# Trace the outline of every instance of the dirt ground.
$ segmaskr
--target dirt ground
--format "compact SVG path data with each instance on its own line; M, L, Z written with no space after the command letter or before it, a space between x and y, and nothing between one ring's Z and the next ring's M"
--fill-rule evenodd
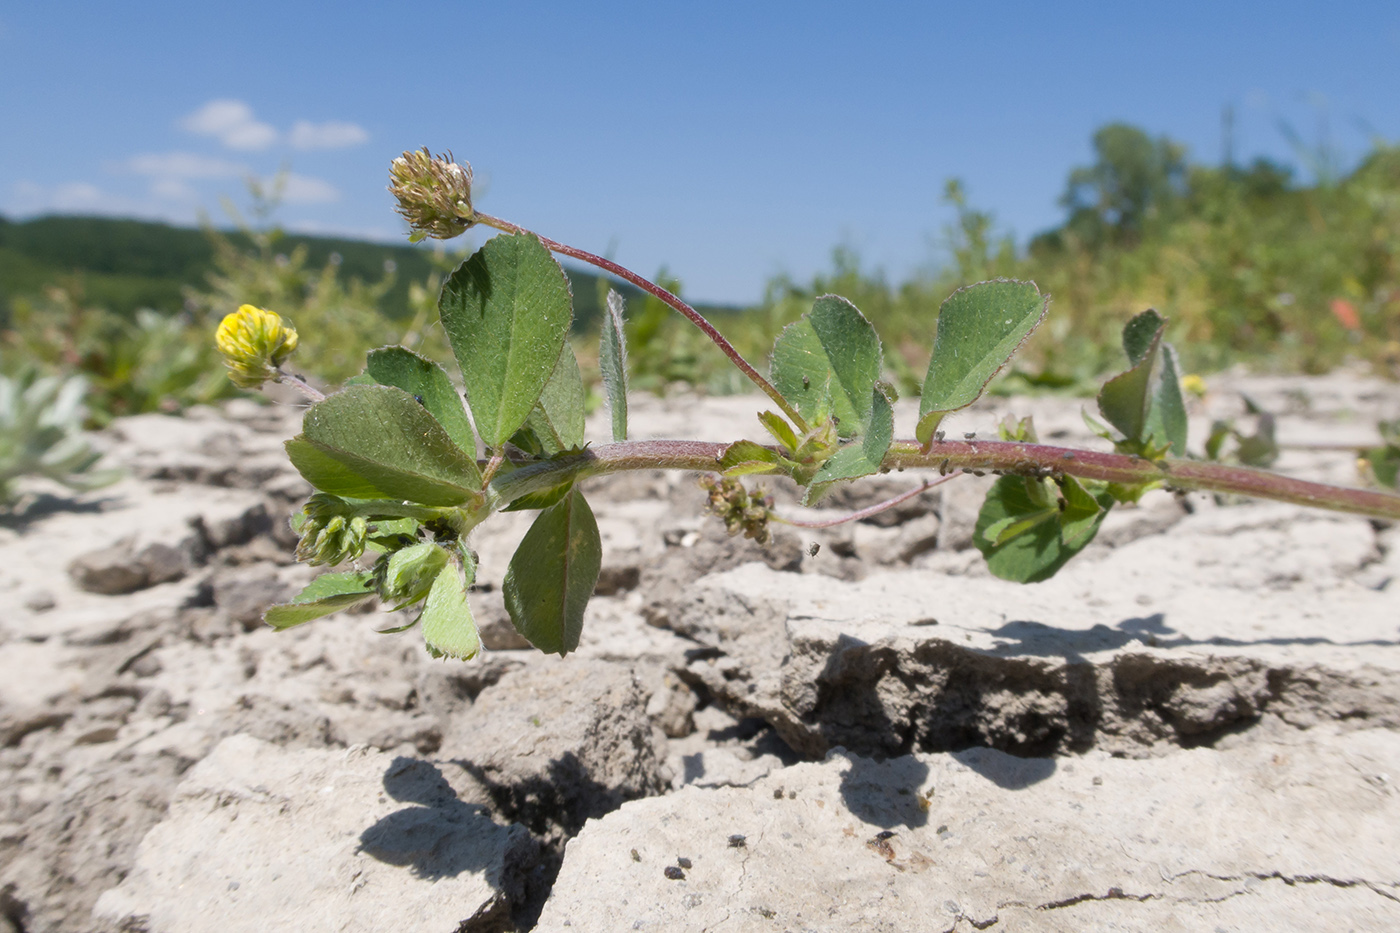
M604 539L604 568L579 651L563 661L523 649L501 605L500 578L530 516L505 514L477 534L482 571L472 599L488 650L474 662L432 662L416 633L377 634L400 620L375 610L342 614L279 634L261 625L262 609L293 594L314 575L294 561L286 518L309 493L280 450L300 420L295 406L237 401L215 409L121 419L95 440L129 475L115 486L79 497L37 484L0 531L0 933L103 930L370 929L771 930L1400 929L1400 796L1400 531L1393 525L1276 504L1154 494L1110 516L1096 541L1054 581L1022 588L989 577L970 538L985 479L965 477L867 521L820 531L782 528L767 549L723 535L692 475L645 472L599 479L586 487ZM1192 446L1199 449L1211 417L1241 414L1243 393L1277 415L1280 442L1324 448L1374 441L1376 420L1400 417L1400 386L1342 373L1317 378L1216 377L1193 413ZM761 438L754 397L634 399L633 437ZM1079 414L1089 399L985 399L949 427L990 437L1003 413L1033 414L1042 439L1095 445ZM1275 469L1308 478L1355 484L1355 462L1345 450L1289 447ZM884 475L823 502L822 516L856 509L917 484L914 475ZM801 514L788 490L776 488L780 512ZM896 430L911 434L912 409L900 406Z

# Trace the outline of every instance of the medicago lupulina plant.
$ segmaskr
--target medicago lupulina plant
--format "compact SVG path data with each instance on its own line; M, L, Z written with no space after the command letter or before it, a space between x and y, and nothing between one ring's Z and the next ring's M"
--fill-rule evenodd
M637 469L673 469L705 473L710 506L734 532L765 540L773 514L768 500L745 489L741 477L781 474L804 488L804 505L814 504L835 485L888 471L925 470L937 473L888 505L962 472L997 473L975 527L975 542L995 575L1022 583L1046 580L1092 540L1110 509L1160 487L1261 497L1391 519L1400 518L1400 495L1301 481L1243 466L1188 458L1187 423L1175 353L1163 340L1166 320L1150 309L1129 320L1122 336L1130 367L1103 385L1092 427L1113 446L1111 452L1039 444L1029 419L1003 424L1000 440L949 439L939 427L946 415L971 405L1043 319L1049 303L1033 283L1001 280L966 286L947 299L938 315L913 438L895 438L893 387L885 381L881 342L870 322L847 299L827 294L777 337L765 378L700 315L672 293L612 262L474 210L470 168L424 150L393 160L390 186L417 238L451 238L478 224L502 231L463 262L442 286L440 320L461 371L465 401L443 367L400 346L370 351L364 373L327 397L281 367L296 345L296 333L273 312L245 306L222 322L217 341L237 383L292 382L313 398L299 434L285 444L290 460L317 491L293 519L303 562L369 568L322 574L289 603L270 608L265 620L277 630L295 626L375 597L396 609L422 608L402 630L418 624L431 655L468 659L481 649L467 596L477 571L470 533L500 510L538 512L511 560L503 584L504 603L517 630L539 650L565 655L576 648L602 559L599 531L583 490L588 477ZM567 336L573 315L569 284L553 253L591 263L657 297L698 326L774 405L756 416L764 441L628 440L623 301L613 292L601 328L600 363L611 416L612 444L584 444L585 386Z

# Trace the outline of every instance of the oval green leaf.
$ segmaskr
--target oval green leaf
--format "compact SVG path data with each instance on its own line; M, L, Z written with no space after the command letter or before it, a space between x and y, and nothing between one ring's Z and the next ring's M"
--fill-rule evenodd
M583 496L575 489L566 499L542 511L524 537L511 560L503 584L504 603L518 632L541 651L563 655L578 648L585 609L601 570L601 541L595 518Z
M462 571L455 563L449 562L437 575L428 593L421 617L422 633L429 652L433 657L450 657L462 660L471 659L479 653L481 645L478 630L467 599L468 580L464 580ZM468 577L474 577L474 568L468 567Z
M528 234L498 235L465 261L445 283L439 304L442 323L462 372L466 392L478 433L486 445L499 448L525 422L555 368L572 318L572 300L568 281L561 267L536 236Z
M288 453L306 478L325 492L358 498L381 498L406 500L430 506L455 506L470 500L481 487L481 476L476 460L455 444L434 417L406 391L389 386L352 386L313 405L304 416L303 433L288 443ZM320 482L330 482L339 488L321 487Z
M359 603L375 595L371 572L355 573L326 573L316 578L287 604L274 605L265 612L264 621L278 631L326 616Z
M611 415L612 437L615 442L625 441L627 437L627 358L624 321L626 305L625 299L616 291L609 289L607 296L600 337L599 363Z
M803 505L812 506L837 482L855 479L876 473L880 468L893 439L893 413L891 403L879 386L872 390L871 411L866 432L860 440L839 449L825 462L814 477L803 499Z
M1050 500L1042 488L1033 496L1027 485L1044 481L1017 476L1003 476L993 484L979 513L975 527L973 541L985 558L989 570L999 578L1022 583L1040 582L1050 578L1093 539L1113 501L1106 494L1097 500L1098 512L1092 512L1079 496L1080 488L1071 492L1067 504L1070 514L1068 523L1058 508L1046 507Z
M1010 359L1045 316L1049 303L1033 283L1011 280L995 280L964 287L953 293L941 306L929 368L922 388L917 436L921 442L927 443L944 414L970 405L980 397L987 384Z
M372 350L367 357L367 372L377 384L400 388L412 395L439 423L453 441L465 452L475 457L476 441L461 398L442 367L436 363L404 347L393 346Z
M562 349L549 380L544 387L534 408L526 419L525 426L532 431L542 450L548 456L580 446L584 439L586 394L577 360L572 348L566 343Z
M838 430L842 437L862 433L870 414L871 391L881 374L882 352L879 339L872 324L847 299L827 294L817 299L811 311L782 331L774 343L770 371L775 387L808 420L814 423L831 413L838 419Z

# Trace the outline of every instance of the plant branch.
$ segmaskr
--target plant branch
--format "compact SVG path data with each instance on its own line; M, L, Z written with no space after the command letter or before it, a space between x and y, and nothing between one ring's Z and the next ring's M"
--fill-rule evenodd
M510 222L477 211L474 215L475 221L508 233L529 233L537 237L547 249L593 265L617 276L644 290L684 316L703 332L754 384L773 400L801 433L805 433L811 429L802 417L771 383L762 376L712 324L690 305L669 291L624 267L608 259L547 238Z
M1080 478L1132 485L1157 482L1174 489L1229 493L1400 521L1400 495L1310 482L1251 468L1171 458L1156 462L1126 455L1046 445L1001 441L934 441L926 451L914 440L895 441L882 463L883 470L927 469L975 471L1046 476L1069 474ZM490 495L496 508L528 492L543 491L575 478L641 469L674 469L701 472L717 471L727 444L715 442L660 440L613 443L523 467L492 482Z
M868 507L834 519L814 521L786 518L772 513L771 520L792 526L816 529L833 527L850 522L862 520L887 510L930 489L963 474L961 470L956 470L933 480L926 480L919 486Z
M301 377L278 369L278 374L274 381L283 384L289 385L300 391L312 402L318 402L325 399L326 395L309 384Z

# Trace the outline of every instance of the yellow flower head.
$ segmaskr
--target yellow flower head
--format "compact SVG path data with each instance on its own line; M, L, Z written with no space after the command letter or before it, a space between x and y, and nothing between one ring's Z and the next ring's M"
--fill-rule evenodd
M472 172L470 164L457 164L450 153L433 157L426 147L419 151L407 151L391 162L391 184L388 189L398 201L396 209L409 223L413 231L411 238L415 243L429 236L440 239L448 239L458 236L475 223L475 215L471 199Z
M216 344L230 371L230 379L241 388L256 388L264 382L277 379L279 375L278 368L297 347L298 333L276 313L245 304L236 311L225 316L216 331Z
M1204 397L1206 390L1206 386L1202 377L1196 374L1187 374L1182 377L1180 384L1182 389L1187 392L1198 397Z

